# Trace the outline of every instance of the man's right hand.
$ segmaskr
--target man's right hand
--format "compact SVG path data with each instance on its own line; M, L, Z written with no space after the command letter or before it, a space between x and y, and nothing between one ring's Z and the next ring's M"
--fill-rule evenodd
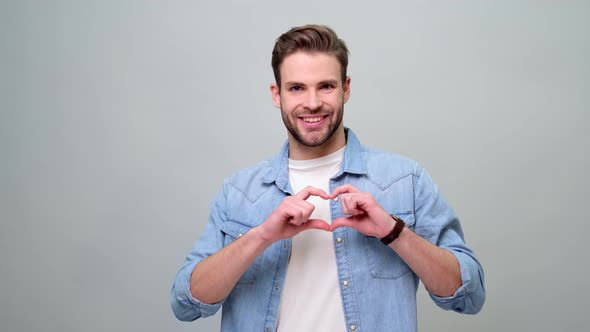
M286 197L281 203L268 217L259 227L260 235L264 240L273 243L279 240L292 237L302 231L310 229L317 229L330 231L330 225L325 221L321 219L309 219L315 208L314 205L306 201L310 196L318 196L324 199L330 199L330 195L320 189L309 186L304 189L295 195Z
M281 203L267 218L263 223L252 229L241 237L197 264L190 277L190 289L193 296L204 303L212 304L219 302L228 296L240 277L264 250L273 243L279 240L292 237L304 230L311 229L318 229L330 231L330 225L321 219L309 219L316 206L306 201L312 195L327 199L331 197L318 188L307 187L296 195L286 197Z

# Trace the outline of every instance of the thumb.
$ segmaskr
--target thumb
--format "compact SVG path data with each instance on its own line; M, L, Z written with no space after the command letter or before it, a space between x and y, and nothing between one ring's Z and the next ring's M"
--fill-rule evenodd
M301 225L301 227L305 229L303 230L314 229L318 229L327 231L331 231L330 225L328 223L321 219L309 219L308 221Z
M340 227L347 226L351 227L353 224L352 220L348 217L340 217L333 220L330 226L330 230L333 231L338 228Z

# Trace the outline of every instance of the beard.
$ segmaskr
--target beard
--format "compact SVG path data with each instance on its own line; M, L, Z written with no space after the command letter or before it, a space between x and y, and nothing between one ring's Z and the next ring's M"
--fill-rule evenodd
M328 127L326 132L321 133L319 137L317 136L309 138L305 137L303 133L298 129L296 123L291 121L288 114L281 108L281 113L284 124L287 129L294 139L300 144L306 147L317 147L322 145L330 140L341 125L343 118L343 113L344 103L342 103L339 110L336 111L337 117L334 122L330 123ZM320 110L315 112L321 113Z

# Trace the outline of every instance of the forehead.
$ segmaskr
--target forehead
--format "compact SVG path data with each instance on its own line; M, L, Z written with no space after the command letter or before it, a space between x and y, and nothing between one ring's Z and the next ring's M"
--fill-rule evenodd
M284 58L280 66L281 82L289 82L312 83L327 80L340 80L340 64L336 56L328 53L314 52L296 52Z

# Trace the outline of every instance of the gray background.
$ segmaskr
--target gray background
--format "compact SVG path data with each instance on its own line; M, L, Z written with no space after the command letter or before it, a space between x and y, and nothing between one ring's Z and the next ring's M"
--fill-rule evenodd
M461 216L468 242L480 257L486 272L487 302L480 315L466 316L438 310L420 289L419 313L420 331L581 331L590 323L586 301L590 294L586 280L590 256L583 242L588 231L585 203L588 197L590 76L590 3L565 1L433 1L429 2L259 1L254 4L229 1L2 1L0 5L0 159L0 330L9 331L216 331L220 315L191 323L176 322L169 308L169 291L176 272L206 222L209 205L226 175L274 155L287 137L277 109L273 108L268 88L273 78L269 56L275 39L288 28L307 23L321 23L333 26L351 48L352 95L345 112L345 124L353 128L363 143L406 155L423 163Z

